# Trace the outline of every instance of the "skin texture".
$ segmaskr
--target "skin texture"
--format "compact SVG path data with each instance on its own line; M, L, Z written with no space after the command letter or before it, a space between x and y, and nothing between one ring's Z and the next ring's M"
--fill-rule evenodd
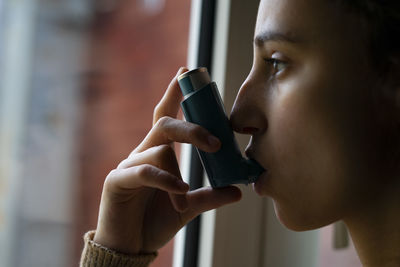
M383 78L372 63L366 44L368 37L367 25L361 17L345 12L343 8L329 1L313 0L263 0L260 5L255 32L254 59L251 71L239 92L231 114L232 125L236 131L253 135L247 150L248 156L253 157L268 170L255 184L255 190L259 195L273 197L277 216L284 225L293 230L299 231L319 228L342 218L348 226L364 266L398 266L400 262L400 196L400 174L398 169L399 133L399 100L398 72L389 73Z
M252 69L239 92L231 114L231 121L235 131L252 135L246 154L260 163L267 170L253 186L260 196L270 196L274 201L277 216L284 225L295 231L314 229L341 219L347 224L364 266L400 266L400 173L399 168L400 90L399 71L394 67L383 77L371 61L365 44L368 40L367 24L360 17L346 12L332 1L314 0L261 0L255 33L254 58ZM240 191L234 186L216 190L205 188L190 192L187 184L183 184L173 147L174 142L190 143L205 151L212 152L219 150L220 143L201 127L175 119L182 98L175 76L155 110L153 127L141 144L107 176L104 184L97 229L94 241L109 248L131 254L151 252L159 249L182 227L201 212L240 200ZM187 70L183 68L177 74Z

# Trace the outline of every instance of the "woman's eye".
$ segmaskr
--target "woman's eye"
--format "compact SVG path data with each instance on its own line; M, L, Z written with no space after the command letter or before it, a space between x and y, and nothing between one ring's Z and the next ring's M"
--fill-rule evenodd
M273 58L270 58L265 60L269 67L272 67L272 75L276 75L283 71L287 66L288 64L287 62Z

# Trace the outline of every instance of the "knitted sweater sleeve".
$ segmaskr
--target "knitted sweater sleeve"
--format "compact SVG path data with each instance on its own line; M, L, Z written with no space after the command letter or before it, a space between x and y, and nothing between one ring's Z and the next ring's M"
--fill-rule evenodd
M142 267L146 267L157 257L157 252L149 254L129 255L123 254L109 249L98 244L93 241L95 231L88 231L84 236L84 248L81 256L80 267Z

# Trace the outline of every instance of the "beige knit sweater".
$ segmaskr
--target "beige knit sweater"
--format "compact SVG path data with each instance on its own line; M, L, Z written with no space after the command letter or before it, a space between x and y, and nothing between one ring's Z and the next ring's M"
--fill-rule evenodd
M128 255L116 252L100 245L94 242L93 239L95 231L88 231L84 236L84 248L81 256L80 267L146 267L157 257L157 252L149 254L132 255Z

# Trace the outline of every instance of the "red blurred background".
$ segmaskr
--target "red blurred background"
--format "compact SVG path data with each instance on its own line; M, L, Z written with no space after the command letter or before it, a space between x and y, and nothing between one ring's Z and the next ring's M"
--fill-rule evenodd
M96 15L91 30L89 68L84 89L84 110L80 132L80 185L79 204L77 208L76 252L75 256L78 260L82 247L82 235L87 231L96 227L99 203L104 179L110 170L114 169L143 139L151 127L152 119L152 111L178 68L186 65L189 25L190 1L183 0L165 1L152 1L129 0L117 2L111 11L99 11ZM152 266L171 266L173 243L172 241L159 252L159 256Z

